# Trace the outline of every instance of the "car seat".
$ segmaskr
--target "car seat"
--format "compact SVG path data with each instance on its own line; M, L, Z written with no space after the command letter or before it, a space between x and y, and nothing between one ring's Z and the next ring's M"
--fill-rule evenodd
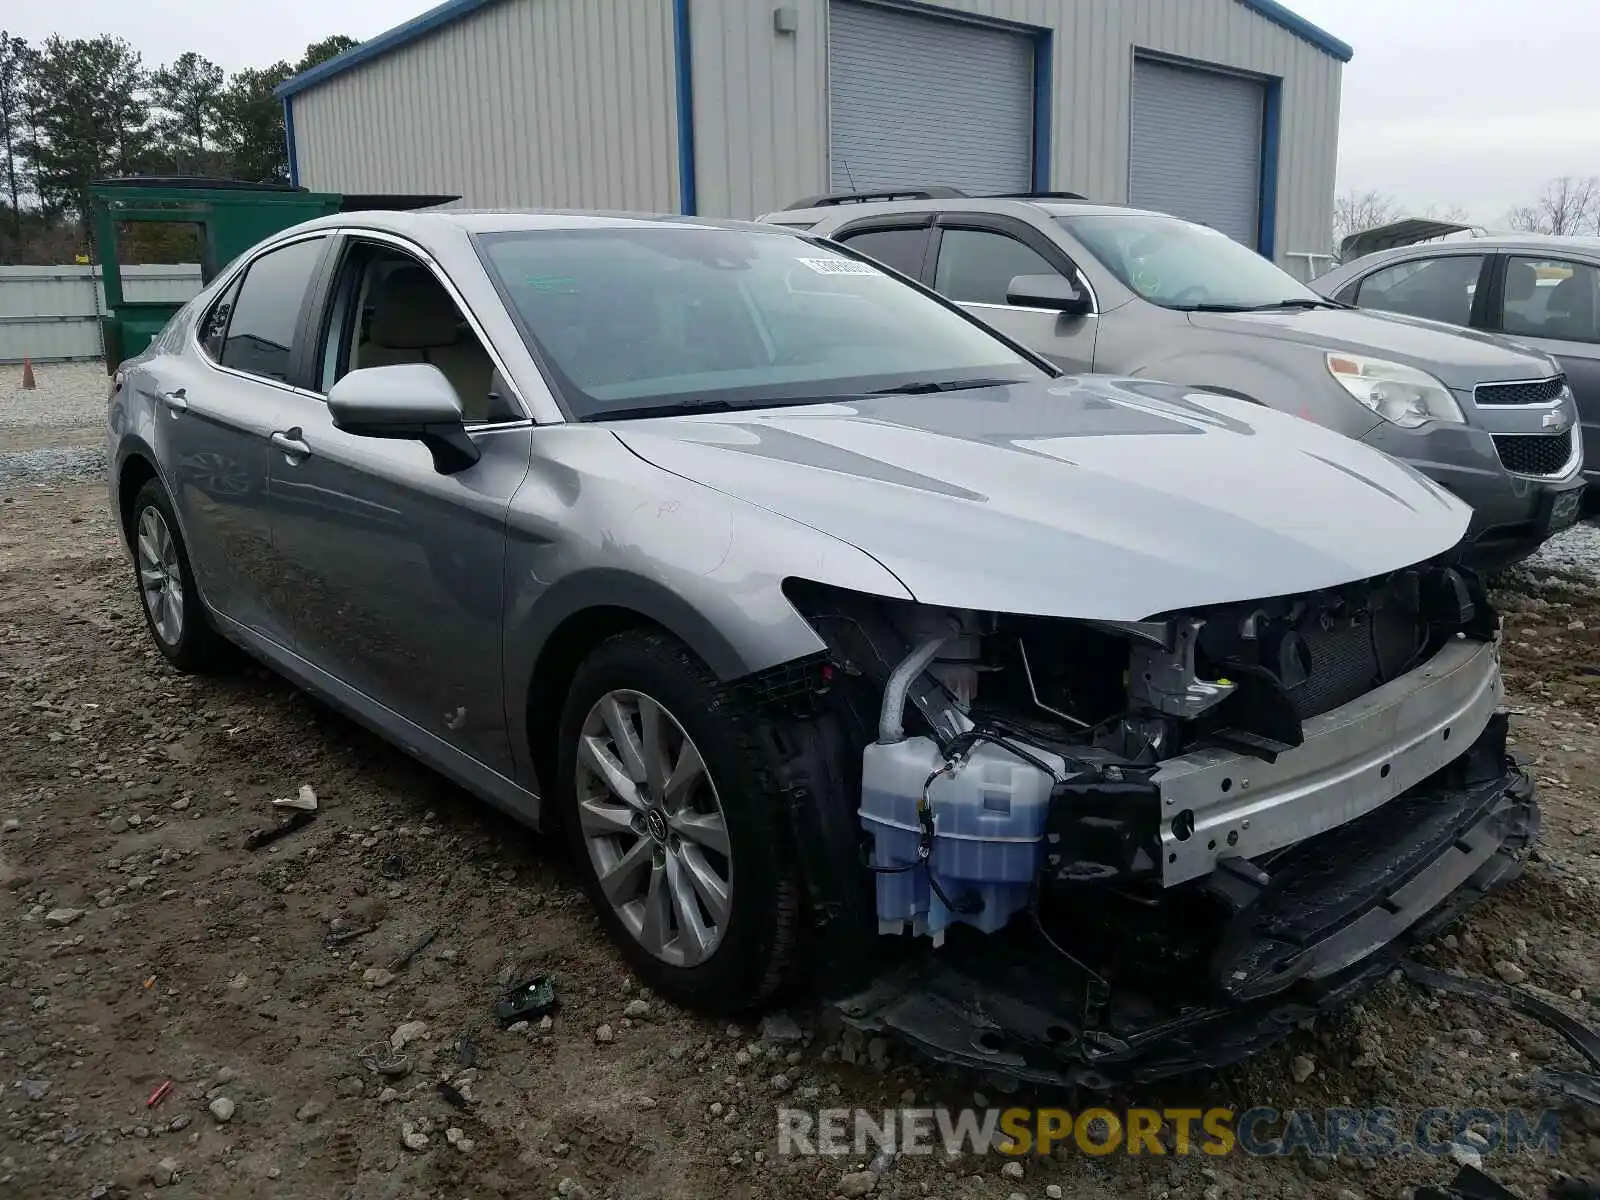
M376 286L367 341L358 348L356 367L368 367L409 363L429 363L439 368L453 386L462 403L466 422L490 421L494 370L492 362L474 334L464 327L455 304L435 278L423 267L406 265L391 272Z

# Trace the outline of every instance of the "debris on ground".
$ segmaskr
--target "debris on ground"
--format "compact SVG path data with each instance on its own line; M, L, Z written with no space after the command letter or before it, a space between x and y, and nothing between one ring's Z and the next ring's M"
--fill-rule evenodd
M254 831L245 838L244 849L255 850L271 844L310 824L318 814L314 811L296 811L285 821L270 829Z
M318 800L315 791L308 785L301 785L295 797L278 798L271 801L274 807L305 812L314 812L318 810Z
M431 929L409 948L392 959L388 965L388 971L394 973L401 972L424 950L434 941L438 933L438 929Z
M559 1007L551 977L541 975L529 979L510 988L496 1004L495 1013L502 1025L509 1025L518 1021L534 1021L553 1013Z

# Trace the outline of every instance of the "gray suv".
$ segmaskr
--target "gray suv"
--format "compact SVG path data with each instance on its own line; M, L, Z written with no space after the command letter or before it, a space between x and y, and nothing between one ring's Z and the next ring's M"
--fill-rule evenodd
M1404 459L1473 506L1471 558L1482 569L1507 565L1531 554L1550 534L1576 520L1583 500L1583 451L1572 394L1560 366L1545 354L1486 334L1389 314L1378 316L1320 296L1264 258L1212 229L1164 214L1053 196L974 198L950 192L927 199L881 200L868 196L824 196L762 219L842 242L924 284L1067 369L1159 379L1225 393L1308 418Z

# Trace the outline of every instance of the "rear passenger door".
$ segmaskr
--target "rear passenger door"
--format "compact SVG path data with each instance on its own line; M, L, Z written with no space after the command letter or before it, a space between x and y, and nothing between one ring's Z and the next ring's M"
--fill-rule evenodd
M1020 220L976 214L944 214L936 221L932 246L932 285L939 293L1008 336L1038 352L1070 372L1092 371L1099 317L1096 313L1073 315L1056 310L1009 303L1006 293L1011 280L1018 275L1058 275L1071 281L1083 292L1088 290L1080 273L1049 239Z
M203 312L190 353L162 357L152 363L151 380L159 391L155 448L172 489L197 582L210 607L249 630L287 647L292 638L272 545L268 482L268 438L296 405L295 361L302 342L307 292L322 269L329 238L319 234L277 244L254 256Z
M420 247L387 234L345 235L313 312L314 334L304 390L276 429L269 473L273 504L273 536L285 585L296 597L293 624L297 651L320 675L315 682L384 723L403 744L415 742L413 731L393 721L393 714L471 760L511 776L501 669L506 520L511 497L529 470L532 426L484 334L441 269ZM456 389L480 460L459 473L441 474L421 441L360 437L335 428L325 402L326 391L352 369L422 362L437 366Z

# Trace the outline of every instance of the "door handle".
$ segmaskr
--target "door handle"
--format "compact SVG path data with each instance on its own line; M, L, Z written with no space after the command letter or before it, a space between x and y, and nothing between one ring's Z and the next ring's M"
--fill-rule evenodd
M301 438L301 431L298 426L287 431L278 431L271 434L269 439L272 445L282 451L291 463L298 463L311 455L311 449Z
M175 414L180 414L187 411L189 406L186 396L186 389L180 388L173 391L159 393L159 397L166 407Z

